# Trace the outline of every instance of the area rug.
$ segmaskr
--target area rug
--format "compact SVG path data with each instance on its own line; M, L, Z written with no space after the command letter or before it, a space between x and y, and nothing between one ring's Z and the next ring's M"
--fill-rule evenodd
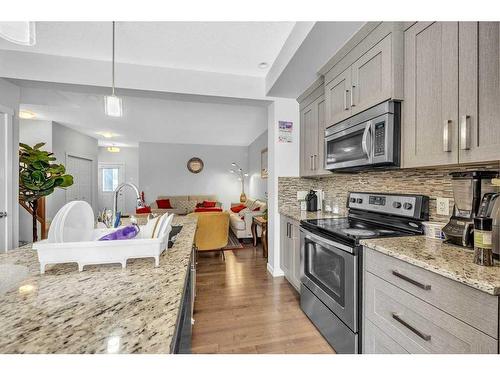
M226 250L242 249L244 247L237 237L236 236L232 231L233 230L229 230L228 243L223 249Z

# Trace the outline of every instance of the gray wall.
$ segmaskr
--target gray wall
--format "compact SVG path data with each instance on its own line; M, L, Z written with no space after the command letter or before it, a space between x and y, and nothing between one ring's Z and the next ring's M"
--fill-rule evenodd
M104 163L115 163L124 165L125 172L124 181L133 183L141 189L139 182L139 149L135 147L121 147L119 153L112 153L108 152L106 147L99 147L99 151L98 160L99 164ZM125 198L124 202L125 206L125 212L131 213L135 212L136 199L135 194L131 189L125 188ZM99 198L98 206L100 211L105 208L105 204ZM101 179L101 176L97 177Z
M53 121L52 144L52 151L58 162L66 165L66 158L68 154L74 156L93 160L92 203L93 212L97 212L98 191L97 184L97 171L98 149L98 143L96 139L73 130ZM60 208L66 203L66 193L64 189L56 189L54 193L47 199L47 214L48 218L52 219Z
M8 108L14 111L13 121L12 138L13 149L17 151L17 146L19 142L19 118L18 116L20 100L20 88L4 79L0 78L0 105ZM10 221L9 226L11 233L11 240L8 248L16 248L18 243L18 233L19 223L17 206L18 198L18 153L14 152L12 163L12 174L11 178L12 182L12 192L9 201L11 202L7 208L7 211L10 211Z
M139 143L139 178L140 184L139 189L145 191L145 198L148 203L154 201L158 195L215 194L227 210L232 202L238 202L241 191L241 184L234 175L229 172L233 161L237 163L244 169L248 170L248 147L242 146L223 146L152 143ZM200 157L204 163L204 170L197 174L190 173L186 166L188 160L193 157Z
M249 177L248 181L249 189L248 188L249 198L267 199L266 192L267 194L267 179L261 179L261 152L268 147L268 131L266 130L250 144L248 148L249 162Z

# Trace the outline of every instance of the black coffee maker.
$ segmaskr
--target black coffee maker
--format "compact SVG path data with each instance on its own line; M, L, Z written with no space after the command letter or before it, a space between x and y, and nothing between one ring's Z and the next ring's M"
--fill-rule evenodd
M318 197L315 190L310 190L308 194L307 194L305 198L306 204L306 210L310 212L313 212L318 211Z
M455 172L451 173L454 202L453 214L448 223L443 229L447 242L462 246L469 247L473 247L473 231L474 219L478 214L481 204L481 200L484 194L492 190L491 179L498 176L497 171L465 171L463 172Z

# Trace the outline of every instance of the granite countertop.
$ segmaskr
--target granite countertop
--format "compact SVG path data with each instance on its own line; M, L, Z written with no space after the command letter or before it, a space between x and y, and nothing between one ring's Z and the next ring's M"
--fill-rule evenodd
M487 267L474 264L473 259L474 253L472 249L467 249L423 236L414 236L412 237L398 237L362 240L361 244L372 249L443 276L487 293L493 295L500 295L500 263L496 261L494 266Z
M28 246L0 255L0 265L15 264L25 276L22 280L18 280L14 288L0 296L0 353L170 353L189 265L197 222L195 217L174 217L173 225L183 226L173 247L164 252L160 258L160 266L155 269L153 258L128 260L126 270L119 265L86 266L83 272L78 272L76 263L47 266L46 274L40 275L37 254Z
M283 206L279 208L279 213L297 221L311 219L334 218L338 218L346 215L340 214L328 213L321 211L313 212L303 211L298 207L287 206Z

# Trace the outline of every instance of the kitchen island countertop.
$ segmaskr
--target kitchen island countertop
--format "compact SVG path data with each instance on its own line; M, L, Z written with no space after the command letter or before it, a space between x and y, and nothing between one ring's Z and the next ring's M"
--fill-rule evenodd
M153 258L128 260L125 270L119 264L86 266L83 272L78 272L77 264L66 264L47 266L46 274L40 275L37 253L28 246L0 255L0 266L16 265L26 276L7 292L0 296L0 353L170 353L181 306L197 223L197 218L188 216L176 216L172 225L183 225L173 247L164 252L160 258L160 266L155 268Z

